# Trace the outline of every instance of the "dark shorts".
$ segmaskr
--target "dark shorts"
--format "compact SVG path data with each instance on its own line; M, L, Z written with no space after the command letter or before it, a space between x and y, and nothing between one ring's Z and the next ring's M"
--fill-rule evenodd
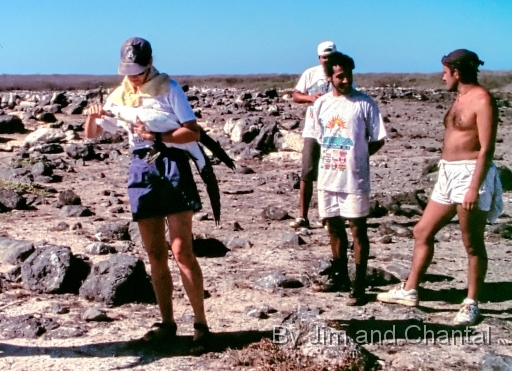
M145 149L134 151L129 168L128 191L133 220L136 221L142 219L154 217L163 217L170 214L186 211L197 211L201 209L201 200L191 170L188 156L184 151L170 147L153 164L148 164L144 158L148 150Z
M319 144L316 139L310 138L304 138L303 142L302 157L302 167L301 180L308 182L316 181L318 176L318 165L320 157L321 149Z

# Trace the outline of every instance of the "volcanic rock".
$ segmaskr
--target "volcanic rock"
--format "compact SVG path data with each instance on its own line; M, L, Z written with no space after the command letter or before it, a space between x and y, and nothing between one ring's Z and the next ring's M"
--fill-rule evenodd
M0 134L21 133L25 131L25 129L24 125L22 121L18 116L12 115L0 115Z
M35 250L33 242L29 241L18 240L14 240L9 238L0 237L0 262L13 265L18 264L26 260Z
M58 246L49 246L38 248L22 263L22 279L26 288L38 293L52 293L56 294L63 293L77 293L80 286L89 272L90 268L88 264L81 258L72 254L68 247Z
M149 276L147 274L143 263L140 259L124 254L110 256L108 260L102 261L93 265L91 272L81 287L79 293L80 297L87 299L105 303L111 305L120 305L133 302L150 303L154 303L156 300Z

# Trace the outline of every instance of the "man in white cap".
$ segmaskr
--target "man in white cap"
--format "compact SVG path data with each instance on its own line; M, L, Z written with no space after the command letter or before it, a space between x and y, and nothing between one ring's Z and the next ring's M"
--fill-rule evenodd
M290 223L291 227L296 229L301 227L308 228L310 227L308 216L309 207L313 192L313 182L317 180L318 170L318 163L320 156L320 147L316 139L315 128L313 124L313 116L312 107L317 98L331 90L331 87L325 75L323 67L329 54L336 51L336 45L331 41L324 41L318 45L318 56L320 64L306 70L301 76L297 84L293 93L293 98L294 102L308 104L305 119L304 128L302 133L304 141L302 153L302 168L300 186L300 216Z

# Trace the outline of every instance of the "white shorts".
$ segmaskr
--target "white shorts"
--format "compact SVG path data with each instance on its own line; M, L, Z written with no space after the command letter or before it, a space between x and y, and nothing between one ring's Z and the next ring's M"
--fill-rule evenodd
M447 205L456 204L462 204L471 182L475 168L476 160L455 161L451 162L441 160L439 164L439 175L430 199L438 203ZM501 200L501 185L496 167L492 164L484 181L479 190L478 204L478 208L483 211L489 211L493 208L498 207Z
M347 219L364 217L368 216L370 208L370 199L369 194L355 194L338 192L334 192L323 190L318 190L318 204L319 214L321 218L326 218L340 216Z

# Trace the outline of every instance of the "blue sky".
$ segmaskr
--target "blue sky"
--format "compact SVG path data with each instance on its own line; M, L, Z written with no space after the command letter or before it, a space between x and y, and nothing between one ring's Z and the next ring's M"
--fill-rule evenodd
M0 74L116 74L120 47L123 41L133 35L147 38L153 46L154 63L157 68L172 75L243 74L270 73L300 73L306 68L317 64L316 47L320 41L333 40L341 51L355 58L356 72L437 72L441 70L440 57L455 49L465 48L475 51L485 63L483 70L512 70L512 0L401 0L370 0L360 1L328 0L312 1L290 0L231 1L225 0L73 0L6 0L0 2L2 17L0 24Z

